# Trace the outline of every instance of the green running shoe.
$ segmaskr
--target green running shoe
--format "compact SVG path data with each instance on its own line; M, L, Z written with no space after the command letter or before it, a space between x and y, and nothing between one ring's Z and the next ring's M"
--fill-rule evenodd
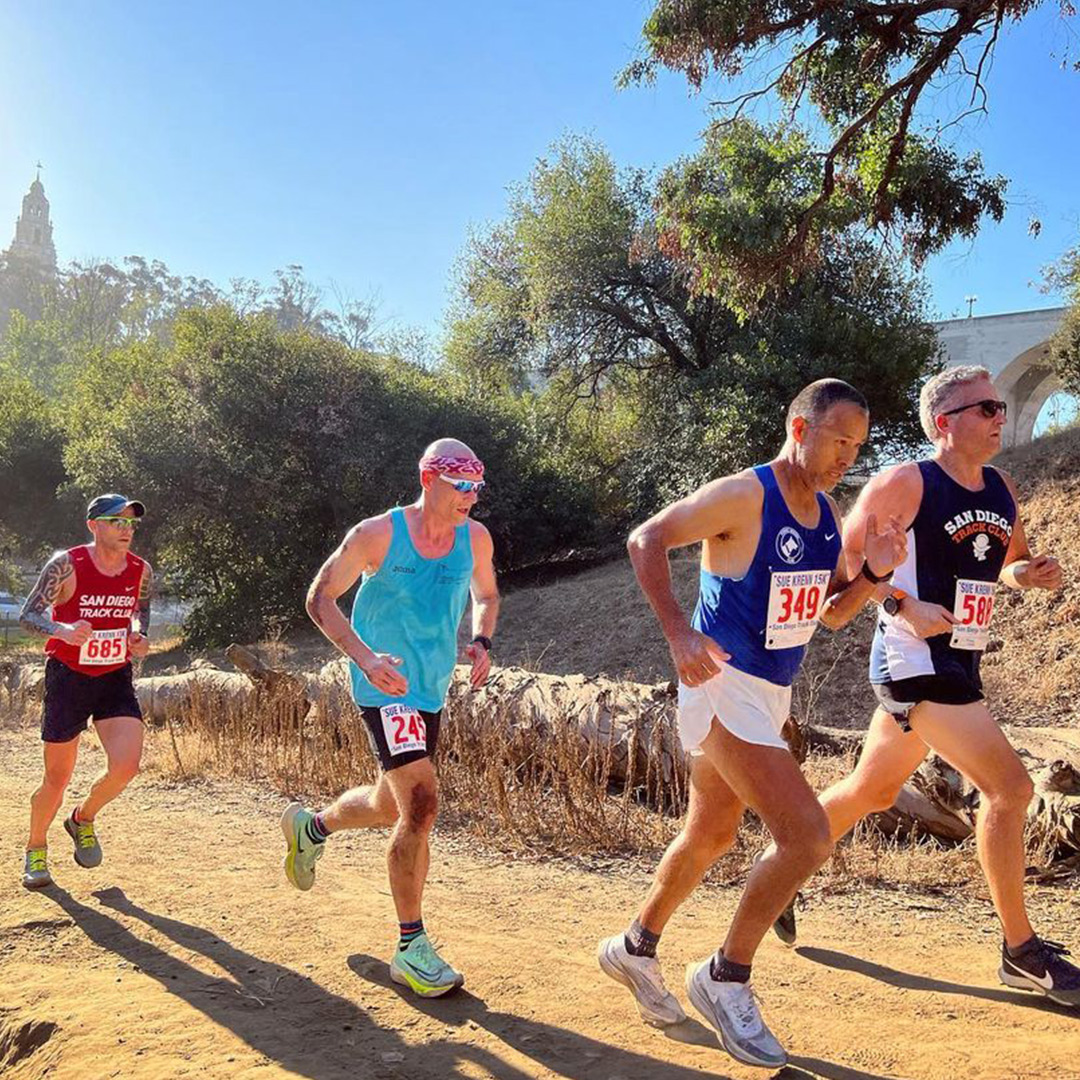
M293 802L285 810L281 819L281 828L289 847L284 862L284 871L288 880L293 886L302 891L311 890L315 880L315 863L324 854L325 843L314 843L307 837L306 824L316 816L306 809L298 802Z
M47 849L45 847L26 850L23 880L23 885L28 889L39 889L53 884L53 880L47 866Z
M74 842L74 859L82 868L96 868L102 861L102 850L96 836L93 822L84 822L76 823L73 812L64 820L64 827Z
M436 997L444 995L463 985L465 976L457 972L438 955L426 936L423 932L410 942L406 949L396 951L390 963L390 974L393 982L407 986L422 997Z

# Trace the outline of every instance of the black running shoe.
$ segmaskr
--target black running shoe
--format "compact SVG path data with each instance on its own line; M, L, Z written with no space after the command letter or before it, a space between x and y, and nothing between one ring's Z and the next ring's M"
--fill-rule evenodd
M1008 986L1038 991L1060 1004L1080 1008L1080 968L1063 958L1071 952L1061 944L1035 937L1020 956L1011 956L1003 943L1000 975L1001 982Z
M797 938L797 931L795 911L795 904L800 898L799 894L796 895L776 920L773 925L774 932L785 945L790 947L795 945Z

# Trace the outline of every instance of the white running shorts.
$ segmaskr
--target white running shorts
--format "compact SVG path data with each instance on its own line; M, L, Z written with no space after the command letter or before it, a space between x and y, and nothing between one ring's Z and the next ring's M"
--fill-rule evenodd
M778 685L741 671L725 663L719 673L706 682L692 688L680 683L678 689L678 728L680 740L685 751L694 756L701 754L700 745L708 735L714 715L733 736L750 743L787 749L781 731L790 714L791 687Z

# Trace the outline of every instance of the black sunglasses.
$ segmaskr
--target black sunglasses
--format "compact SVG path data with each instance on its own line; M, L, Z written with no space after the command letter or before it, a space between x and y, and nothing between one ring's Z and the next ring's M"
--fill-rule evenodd
M956 414L972 408L980 408L984 417L988 419L994 418L1000 413L1003 418L1007 417L1007 402L993 399L985 399L980 401L971 403L951 410L946 411L940 414L946 416Z

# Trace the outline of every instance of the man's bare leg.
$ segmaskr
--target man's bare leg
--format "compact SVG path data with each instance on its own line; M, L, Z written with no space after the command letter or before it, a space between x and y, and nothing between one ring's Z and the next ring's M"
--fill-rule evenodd
M30 827L27 850L47 848L47 832L62 804L63 798L76 762L80 738L76 737L66 743L43 742L44 774L41 785L33 794L30 801L31 808Z
M759 816L774 839L772 848L753 867L722 949L724 958L735 965L750 965L763 937L801 883L822 865L832 851L828 820L793 756L786 749L749 743L735 737L714 718L711 730L700 747L739 799Z
M1025 767L982 701L960 707L923 702L911 712L912 729L942 757L967 777L980 790L980 805L976 821L977 850L1003 930L1007 945L1014 948L1027 942L1034 933L1027 916L1023 893L1025 864L1024 835L1027 808L1033 793L1033 784Z
M106 768L94 779L87 796L75 811L79 823L93 822L98 812L122 792L139 771L143 743L144 727L142 720L136 717L110 717L94 723L94 728L105 752L107 761Z
M344 830L383 827L394 824L398 816L397 803L386 774L382 773L375 784L350 789L338 797L321 815L328 832L334 832Z
M422 896L430 860L429 836L437 814L438 804L437 782L430 758L423 758L383 774L397 806L397 822L391 834L387 852L387 861L391 890L400 923L420 921Z
M601 940L597 956L602 971L630 990L643 1021L653 1026L662 1027L682 1022L686 1015L678 1001L667 989L655 953L660 934L675 910L699 883L711 864L731 846L745 809L711 763L703 756L695 755L690 758L690 795L686 819L680 832L666 849L646 898L629 930Z
M745 808L711 762L702 756L693 756L690 769L690 794L686 819L681 830L665 851L645 900L637 916L638 924L659 936L674 912L697 886L713 863L731 847L743 816Z

